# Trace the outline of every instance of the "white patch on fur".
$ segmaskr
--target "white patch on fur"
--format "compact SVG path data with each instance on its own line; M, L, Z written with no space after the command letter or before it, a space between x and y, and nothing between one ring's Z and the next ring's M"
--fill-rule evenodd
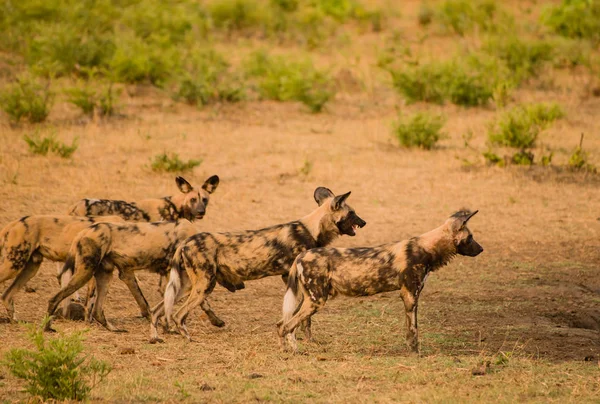
M291 319L293 315L298 303L294 294L291 288L288 288L284 297L283 308L282 306L284 324Z
M297 273L298 277L302 276L303 274L303 268L301 263L300 262L296 262Z
M170 321L174 306L176 297L178 294L181 287L181 278L178 272L175 268L172 268L170 272L169 281L166 287L164 297L164 304L165 316L168 322Z

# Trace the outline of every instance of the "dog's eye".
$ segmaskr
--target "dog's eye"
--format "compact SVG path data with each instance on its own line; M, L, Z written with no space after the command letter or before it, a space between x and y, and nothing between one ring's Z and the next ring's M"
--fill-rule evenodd
M208 202L208 198L205 198L201 201L206 205Z
M197 200L197 198L191 198L190 202L191 200L191 203L195 203Z

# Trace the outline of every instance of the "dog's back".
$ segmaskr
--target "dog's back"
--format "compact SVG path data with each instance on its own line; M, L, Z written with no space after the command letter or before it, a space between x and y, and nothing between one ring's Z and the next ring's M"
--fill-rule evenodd
M120 200L98 199L82 199L75 204L68 210L68 214L74 216L101 216L116 215L128 221L149 222L151 219L149 215L138 207L132 202L128 202Z

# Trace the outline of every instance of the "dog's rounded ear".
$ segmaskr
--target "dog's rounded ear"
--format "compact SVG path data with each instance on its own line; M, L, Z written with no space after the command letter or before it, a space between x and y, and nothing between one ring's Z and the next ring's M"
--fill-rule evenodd
M339 210L343 205L346 199L350 196L351 192L350 190L349 192L345 193L346 194L336 196L331 203L332 210Z
M472 212L468 210L462 210L457 212L451 216L452 224L452 231L457 232L463 230L467 223L478 211L478 210Z
M206 190L209 194L212 194L216 189L219 184L219 178L217 175L213 175L206 180L202 186L202 189Z
M314 193L314 198L318 205L321 206L326 199L334 197L334 196L333 192L329 189L325 187L317 187Z
M181 176L177 176L179 177L176 177L176 183L179 189L182 193L188 193L193 190L193 188L191 184Z

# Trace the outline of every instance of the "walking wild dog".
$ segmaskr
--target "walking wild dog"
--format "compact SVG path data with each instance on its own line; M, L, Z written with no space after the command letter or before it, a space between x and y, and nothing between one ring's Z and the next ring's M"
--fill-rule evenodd
M166 274L170 260L179 243L197 232L196 227L188 220L182 219L177 221L144 223L99 223L80 233L73 242L65 263L64 271L72 271L73 275L69 282L49 301L48 314L52 316L61 301L79 289L93 277L96 283L97 292L96 301L88 299L89 320L94 318L111 331L120 331L106 321L103 311L103 302L106 296L114 268L118 269L120 279L124 281L133 295L144 316L149 317L149 306L135 279L134 271L144 269L162 275Z
M180 244L173 258L169 282L166 288L164 300L152 309L151 342L158 341L157 325L163 315L166 317L168 327L173 319L179 332L190 339L185 323L188 313L197 306L206 304L206 298L212 291L219 279L226 279L230 285L243 285L244 281L257 279L278 274L287 277L288 270L293 260L298 254L311 248L326 246L339 236L344 234L354 236L356 230L366 224L345 201L351 193L335 196L328 188L320 187L315 190L314 197L319 206L316 210L299 220L259 230L234 233L199 233ZM185 295L189 297L172 319L173 305Z
M192 221L196 219L202 219L206 211L210 196L218 186L219 178L216 174L206 180L199 191L181 176L176 177L176 182L181 194L161 198L147 199L136 202L128 202L120 200L96 199L82 199L69 209L69 214L77 216L92 216L117 215L128 221L144 222L171 221L182 218Z
M477 213L463 210L455 213L441 226L420 236L396 243L370 248L318 248L301 253L295 260L289 274L288 285L283 304L283 318L278 324L281 343L284 347L286 336L294 351L297 349L294 331L299 324L309 318L324 306L329 296L334 296L338 293L349 296L367 296L390 291L399 290L405 307L407 332L407 344L412 351L418 352L418 339L417 316L418 299L428 274L447 264L455 255L478 256L484 249L476 242L467 226L467 222Z
M63 215L37 215L33 216L27 216L8 224L0 233L0 284L9 279L16 278L13 282L4 292L1 299L7 310L11 322L16 320L14 309L13 295L35 276L44 258L54 261L65 261L72 241L79 232L98 222L109 221L120 222L124 220L115 216L91 217L78 217ZM66 271L59 280L62 286L69 280L71 273ZM67 315L65 307L64 315Z

